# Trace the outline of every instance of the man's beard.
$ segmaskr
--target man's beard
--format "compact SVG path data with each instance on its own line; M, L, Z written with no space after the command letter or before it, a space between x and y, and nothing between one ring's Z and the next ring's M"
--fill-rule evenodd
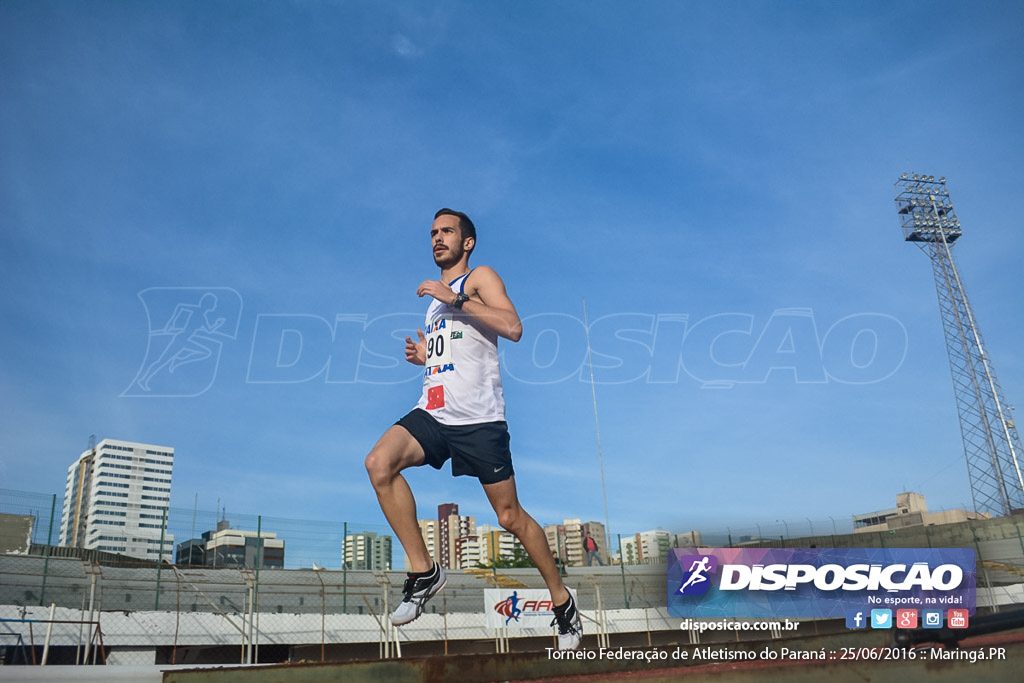
M438 252L434 252L435 264L442 268L457 263L462 257L465 251L460 247L455 247Z

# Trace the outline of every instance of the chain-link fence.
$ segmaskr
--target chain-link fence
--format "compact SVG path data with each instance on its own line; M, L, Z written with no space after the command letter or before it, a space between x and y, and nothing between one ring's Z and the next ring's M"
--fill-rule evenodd
M396 630L387 618L401 599L402 573L335 570L276 570L106 566L75 558L0 555L0 645L6 663L131 663L135 664L246 663L298 660L317 661L400 656L404 654L539 650L555 645L550 601L538 572L532 569L448 571L448 586L428 604L419 620ZM653 632L673 629L664 607L664 566L642 565L636 567L569 570L565 583L576 593L587 635L606 643L612 631L626 639L649 643ZM519 594L522 618L493 628L486 617L512 594ZM43 563L47 563L44 587Z
M22 549L0 555L0 663L203 664L366 659L425 654L541 651L556 644L544 584L536 569L450 569L447 588L429 602L421 618L396 630L387 617L401 599L403 572L347 569L340 558L345 534L369 530L367 525L276 520L253 515L232 517L239 528L283 530L289 559L300 555L308 566L284 569L261 566L221 567L135 561L126 557L52 546L52 525L60 507L56 497L0 492L0 538ZM727 529L721 539L705 533L704 547L969 547L978 557L979 609L998 609L998 604L1024 604L1024 518L1011 517L863 533L806 520L804 536L791 537L796 525L753 524L753 535ZM663 645L686 639L666 610L665 562L650 557L642 563L566 568L565 582L575 593L582 613L586 647ZM817 633L828 626L816 622L800 626ZM732 631L732 638L756 637L748 631ZM209 521L192 510L199 530ZM778 526L784 531L776 538L764 531ZM509 599L518 600L514 610L501 610Z
M238 532L254 540L258 537L263 541L260 551L264 566L269 563L279 568L311 568L315 565L327 569L342 569L345 537L357 534L390 535L390 528L378 523L355 523L268 517L222 509L217 511L171 507L154 511L126 509L123 518L137 523L139 515L153 515L156 528L163 526L163 534L152 534L150 541L160 545L149 556L154 563L160 558L180 564L203 563L188 553L188 540L202 541L219 531ZM26 548L26 537L33 545L54 546L59 542L63 501L60 496L0 489L0 552L17 552L19 548ZM227 555L230 562L235 560L232 553L213 554L215 559ZM405 561L396 547L395 554L400 564ZM383 561L390 562L393 558L389 555ZM166 514L166 524L161 520Z

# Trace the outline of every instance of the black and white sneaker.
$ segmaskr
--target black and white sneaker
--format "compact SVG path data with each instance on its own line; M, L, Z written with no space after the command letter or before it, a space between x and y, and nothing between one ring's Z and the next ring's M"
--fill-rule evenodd
M575 650L579 648L582 640L582 625L575 600L570 592L569 602L564 610L555 610L555 619L551 622L552 626L558 625L558 650Z
M446 576L443 568L435 562L432 572L426 576L419 577L409 574L403 588L404 600L390 616L391 623L395 626L400 626L412 622L422 614L425 603L444 588L446 584Z

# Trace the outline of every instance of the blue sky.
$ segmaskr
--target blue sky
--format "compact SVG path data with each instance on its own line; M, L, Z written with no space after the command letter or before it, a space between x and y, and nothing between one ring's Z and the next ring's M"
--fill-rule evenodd
M526 324L522 342L503 346L508 414L521 499L542 525L572 517L605 520L583 316L589 319L611 533L805 524L893 506L899 490L923 492L932 510L970 506L970 491L928 257L901 238L892 185L903 171L946 176L965 231L954 252L1008 400L1023 401L1021 231L1024 178L1024 8L1014 2L519 2L0 2L0 427L0 488L60 493L67 467L94 435L175 447L174 507L227 508L285 518L383 523L361 462L378 435L416 402L418 373L402 361L402 343L426 308L415 287L435 275L427 237L433 211L445 205L469 212L480 230L474 261L497 269ZM173 335L160 334L177 303L194 306L213 293L221 323L174 375L154 362ZM482 522L494 520L475 482L446 472L411 473L424 518L450 500ZM136 382L150 365L157 370L147 392Z

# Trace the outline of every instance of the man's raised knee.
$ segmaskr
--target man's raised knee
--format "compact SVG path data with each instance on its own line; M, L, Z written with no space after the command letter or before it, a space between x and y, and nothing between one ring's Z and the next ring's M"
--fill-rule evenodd
M364 464L372 484L376 487L387 485L406 468L421 465L424 459L423 450L409 433L405 430L397 426L391 428L383 435L364 460Z
M373 449L365 458L364 463L366 470L372 485L375 487L386 484L388 480L394 476L393 469L377 449Z
M521 524L523 516L523 510L520 508L511 508L501 511L498 515L498 521L501 527L510 532L517 531Z

